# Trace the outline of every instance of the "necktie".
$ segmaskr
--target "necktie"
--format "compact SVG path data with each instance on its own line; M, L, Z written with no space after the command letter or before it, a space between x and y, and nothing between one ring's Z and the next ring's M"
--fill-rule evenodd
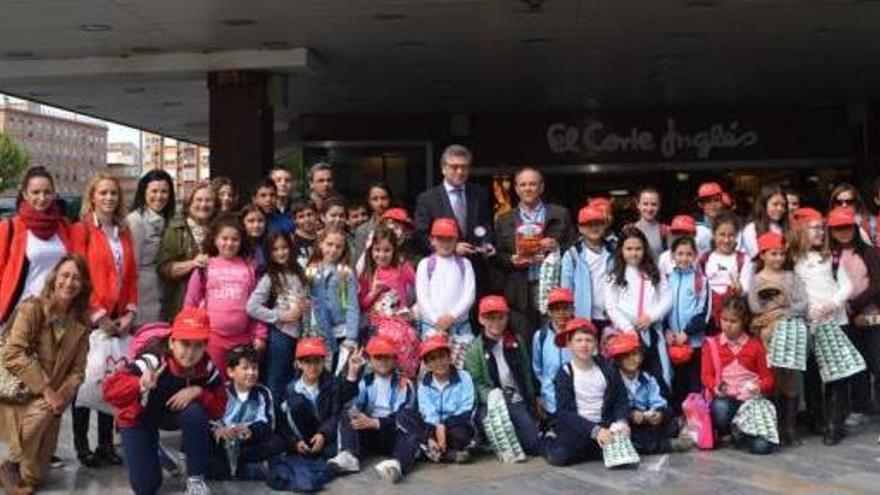
M463 187L458 187L451 190L453 201L450 203L463 236L466 229L466 209L464 197L464 191Z

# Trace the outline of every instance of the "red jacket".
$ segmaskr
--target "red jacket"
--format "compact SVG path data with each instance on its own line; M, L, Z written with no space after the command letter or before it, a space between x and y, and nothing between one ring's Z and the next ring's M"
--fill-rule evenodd
M138 425L141 419L146 416L156 420L168 412L166 401L180 390L188 386L200 386L203 392L194 400L202 405L209 419L218 419L225 413L227 394L221 378L210 358L206 355L192 369L185 369L172 357L161 357L148 353L139 357L129 366L116 372L105 380L102 389L105 400L116 409L116 418L120 427L130 427ZM157 369L163 360L167 362L166 370L159 376L156 387L149 392L143 402L140 387L140 377L144 369Z
M18 215L8 220L0 222L0 321L5 322L9 317L16 304L23 289L27 274L27 264L25 256L27 245L27 227ZM72 248L71 236L66 223L60 223L57 234L69 252Z
M127 228L119 226L119 235L123 253L121 281L116 268L109 241L102 229L101 230L91 218L80 222L71 227L70 235L74 251L85 259L89 268L93 289L90 301L93 322L106 315L115 318L128 311L137 311L137 269L134 251L130 233Z
M742 366L758 375L759 387L763 396L768 396L773 392L774 384L774 376L768 367L766 351L761 341L750 335L737 356ZM710 345L707 341L702 345L701 366L701 380L704 388L713 396L718 385L718 377L721 371L716 371ZM722 369L733 362L734 354L728 345L721 344L721 337L709 337L715 340Z

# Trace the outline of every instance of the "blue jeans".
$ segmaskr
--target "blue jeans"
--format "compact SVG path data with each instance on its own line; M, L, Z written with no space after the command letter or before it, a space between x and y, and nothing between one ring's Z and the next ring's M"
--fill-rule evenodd
M276 399L276 406L281 404L280 398L285 397L286 388L294 375L294 360L296 340L274 327L270 327L267 342L264 360L265 364L265 383Z
M728 397L713 399L710 405L710 411L714 428L718 431L725 433L731 432L731 423L742 402ZM766 455L772 453L775 449L775 445L761 437L743 434L737 430L732 432L737 445L748 449L752 454L761 455Z
M129 460L126 464L132 489L138 495L151 495L157 493L162 483L162 472L159 461L158 449L159 441L159 430L182 430L182 450L186 457L187 476L204 476L207 471L211 439L207 414L201 404L193 402L180 412L167 411L160 417L142 417L137 425L121 429L125 458Z
M339 451L347 450L359 459L363 459L366 454L377 454L391 457L400 463L402 474L408 473L415 464L419 440L417 413L403 408L396 414L400 416L393 421L382 421L379 430L355 430L351 425L350 420L347 415L343 415L338 425Z

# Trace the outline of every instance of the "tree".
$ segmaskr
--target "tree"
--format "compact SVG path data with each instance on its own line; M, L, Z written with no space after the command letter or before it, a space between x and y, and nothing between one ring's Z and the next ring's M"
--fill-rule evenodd
M15 185L21 175L29 166L29 158L27 154L12 137L6 135L0 132L0 192L6 191Z

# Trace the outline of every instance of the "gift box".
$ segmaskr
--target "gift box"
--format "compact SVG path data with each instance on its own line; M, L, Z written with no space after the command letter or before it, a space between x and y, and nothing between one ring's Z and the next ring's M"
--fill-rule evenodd
M754 398L746 401L742 404L732 420L733 425L740 431L745 434L763 438L772 443L779 444L779 439L776 410L773 404L770 400L763 398Z
M606 468L611 468L623 466L631 466L640 463L640 457L633 445L629 436L618 433L612 433L612 441L604 446L602 450L604 463Z
M548 311L547 309L548 303L547 303L550 291L554 288L560 286L561 276L561 257L559 251L553 251L546 256L540 267L539 275L538 298L538 307L541 314L546 315Z
M487 413L483 422L483 426L487 439L500 460L505 463L525 462L526 456L516 436L514 426L509 416L503 391L497 388L490 391L487 398Z
M853 375L866 369L866 363L861 355L842 330L839 325L828 322L822 322L815 325L813 329L814 345L813 349L819 369L821 379L825 383L836 381Z
M800 318L785 318L777 321L773 330L768 351L768 362L771 367L805 371L808 351L808 330L804 321Z
M531 257L541 253L541 241L543 237L543 225L538 223L523 223L515 230L515 242L517 254L524 257Z

